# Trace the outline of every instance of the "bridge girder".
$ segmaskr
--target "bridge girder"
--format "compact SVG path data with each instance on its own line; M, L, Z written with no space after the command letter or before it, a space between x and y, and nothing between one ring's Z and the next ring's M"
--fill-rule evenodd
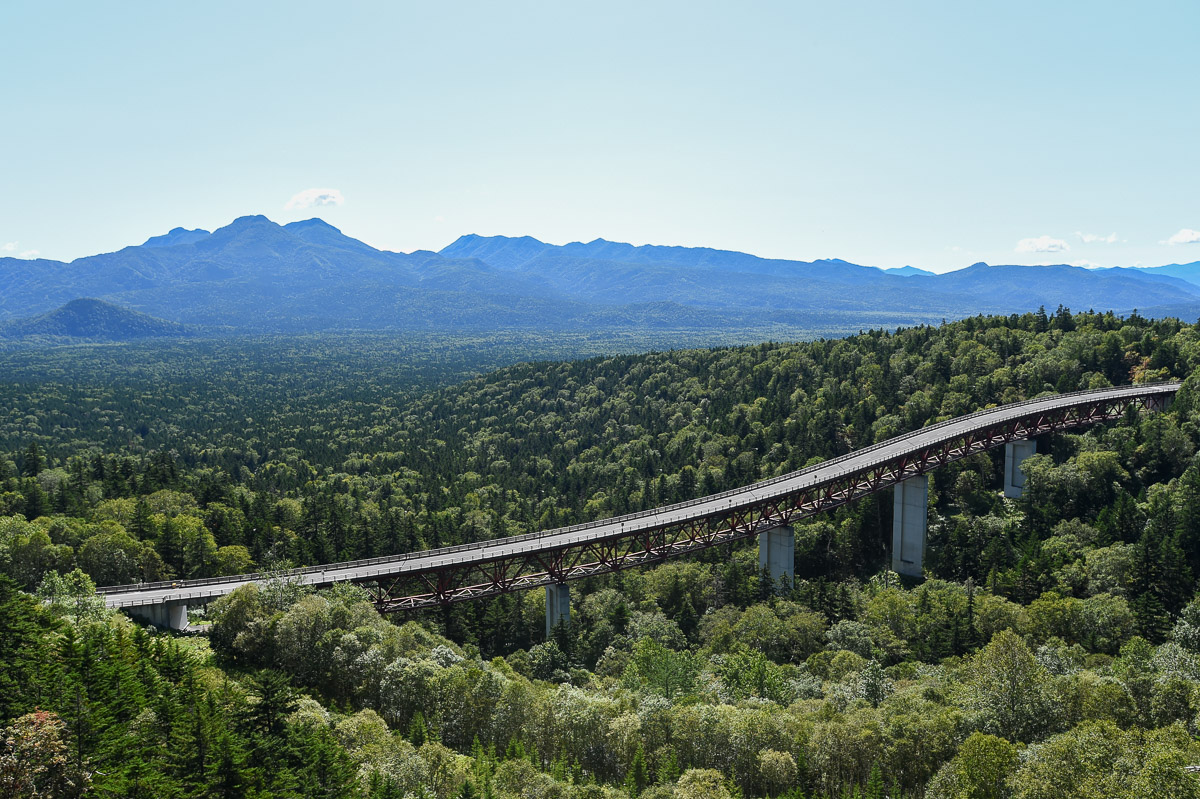
M1149 395L1099 399L974 429L937 444L836 476L789 494L733 505L721 512L681 522L480 561L448 564L422 571L410 571L391 578L362 581L381 612L415 610L535 588L631 568L739 540L831 510L946 464L1015 441L1119 418L1131 408L1161 410L1161 399Z

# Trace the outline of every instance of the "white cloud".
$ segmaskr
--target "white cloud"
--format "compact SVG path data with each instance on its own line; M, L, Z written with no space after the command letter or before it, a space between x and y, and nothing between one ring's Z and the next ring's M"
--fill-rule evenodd
M41 251L35 250L27 250L20 253L17 257L24 259L35 259L39 257Z
M1018 242L1015 251L1021 253L1048 252L1060 252L1069 250L1070 248L1066 241L1059 239L1055 239L1047 235L1044 235L1039 237L1023 239Z
M1170 245L1174 245L1200 243L1200 231L1184 228L1172 236L1163 243Z
M1076 234L1083 243L1105 243L1109 244L1116 243L1121 240L1119 240L1116 233L1111 233L1107 236L1103 236L1096 234L1084 233L1077 230Z
M14 252L17 248L18 242L14 241L12 242L8 242L0 246L0 251L7 252Z
M1101 264L1087 260L1079 259L1071 262L1071 266L1081 267L1090 269L1101 268Z
M301 209L317 206L341 205L345 202L342 194L338 189L322 188L310 188L296 194L285 204L285 210Z

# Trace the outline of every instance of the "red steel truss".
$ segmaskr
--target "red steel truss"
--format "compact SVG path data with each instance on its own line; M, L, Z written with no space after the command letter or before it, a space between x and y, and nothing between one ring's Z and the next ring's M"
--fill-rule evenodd
M1130 409L1159 410L1165 402L1162 395L1082 399L1077 404L983 425L915 448L860 468L845 471L791 493L780 494L758 501L740 499L724 510L591 540L554 544L514 554L437 565L364 582L381 613L417 609L497 595L617 571L735 541L830 510L962 458L1011 442L1119 418Z

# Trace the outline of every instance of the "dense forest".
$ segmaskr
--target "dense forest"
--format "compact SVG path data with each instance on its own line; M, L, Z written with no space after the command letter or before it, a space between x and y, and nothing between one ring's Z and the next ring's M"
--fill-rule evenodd
M6 353L0 369L0 594L0 794L17 796L710 797L1200 797L1198 726L1200 707L1200 394L1200 325L1061 310L816 341L528 362L485 371L518 355L521 343L352 346L321 341L74 347ZM206 635L163 635L104 609L91 592L97 584L266 570L492 538L645 508L768 478L978 408L1054 392L1170 378L1186 381L1170 410L1047 438L1026 466L1027 493L1014 501L999 494L1000 452L978 455L932 473L926 579L915 584L887 571L891 496L874 497L796 527L796 580L778 586L760 578L753 544L726 546L686 559L572 584L572 621L544 641L542 592L526 592L407 617L381 617L355 586L312 594L281 578L239 590L195 615ZM554 343L527 353L554 358Z

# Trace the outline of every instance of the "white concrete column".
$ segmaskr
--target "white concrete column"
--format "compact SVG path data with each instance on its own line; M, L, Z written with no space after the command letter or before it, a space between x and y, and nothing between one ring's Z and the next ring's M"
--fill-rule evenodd
M1009 498L1018 498L1022 496L1026 478L1020 467L1023 462L1036 453L1037 449L1036 441L1032 439L1008 442L1005 446L1004 484L1004 495Z
M564 582L545 586L546 594L546 637L550 637L555 627L561 623L570 624L570 594L568 585Z
M892 570L902 575L917 577L923 576L923 556L926 540L928 508L928 476L919 475L896 484L894 488L894 512L892 558Z
M768 572L775 586L777 588L780 579L785 573L790 581L794 581L794 530L788 526L781 526L760 533L758 539L759 561L759 575Z
M130 615L162 629L169 629L177 631L184 631L188 625L188 617L186 604L176 602L132 607L128 609Z

